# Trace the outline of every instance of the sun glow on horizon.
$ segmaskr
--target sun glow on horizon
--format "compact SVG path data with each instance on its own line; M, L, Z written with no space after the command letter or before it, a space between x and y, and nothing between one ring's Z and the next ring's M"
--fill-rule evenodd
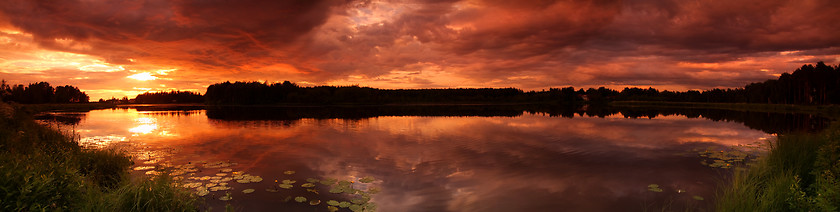
M141 81L146 81L153 80L157 79L157 77L152 75L151 74L147 72L143 72L143 73L134 74L126 77L129 78Z

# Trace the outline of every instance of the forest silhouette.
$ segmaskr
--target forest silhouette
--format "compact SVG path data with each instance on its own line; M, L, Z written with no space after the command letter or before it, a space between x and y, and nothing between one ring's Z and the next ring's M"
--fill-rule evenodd
M830 66L818 61L815 65L807 64L790 73L781 74L778 78L749 84L742 88L680 91L660 91L651 87L647 88L627 87L620 91L603 87L597 88L577 89L573 87L555 88L538 91L525 91L514 88L456 88L434 89L384 89L356 86L324 86L304 87L288 81L280 83L254 82L226 82L213 84L207 87L205 95L188 91L167 91L141 94L132 100L125 97L121 100L114 99L101 101L120 103L140 103L149 104L172 103L205 103L211 105L274 105L278 104L297 105L374 105L397 104L508 104L527 103L577 105L606 103L612 101L661 101L684 102L792 104L813 105L840 104L840 66ZM69 85L53 87L46 82L33 83L28 85L7 85L4 80L0 86L0 99L7 102L30 103L65 103L88 102L89 97L77 88Z
M573 87L555 88L539 91L524 91L514 88L460 88L438 89L383 89L355 86L325 86L303 87L288 81L273 84L257 82L226 82L210 85L205 94L205 103L217 105L289 104L361 104L366 105L389 104L482 103L556 103L563 104L600 103L612 101L662 101L687 102L744 103L793 104L804 104L811 105L840 103L840 68L827 65L821 61L813 65L803 65L791 74L785 73L778 78L749 84L742 88L728 89L714 89L703 91L662 91L652 88L625 88L619 91L603 87L577 90Z
M89 101L89 96L75 87L70 85L60 86L53 88L49 83L45 82L32 83L26 86L20 84L16 85L8 85L4 79L0 84L0 100L8 102L15 102L29 104L52 103L84 103Z
M177 103L201 103L205 101L204 97L198 93L187 91L167 91L162 92L157 92L151 93L147 92L139 95L134 99L134 103L147 104Z

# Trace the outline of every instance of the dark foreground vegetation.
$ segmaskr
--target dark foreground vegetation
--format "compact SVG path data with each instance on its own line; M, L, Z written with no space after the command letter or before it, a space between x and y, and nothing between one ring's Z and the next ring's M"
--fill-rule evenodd
M72 137L37 123L32 118L33 111L0 102L0 192L0 211L196 211L196 198L187 191L172 187L170 178L164 175L148 179L129 179L128 170L132 163L127 155L116 150L98 149L83 149Z
M730 182L722 188L716 203L718 211L840 211L840 128L835 124L830 128L818 134L788 134L778 136L776 140L765 143L770 150L745 168L737 169Z
M715 89L703 91L662 91L652 88L625 88L619 91L602 87L576 90L572 87L556 88L540 91L524 91L513 88L463 88L441 89L382 89L354 86L325 86L303 87L288 81L281 83L241 82L227 82L210 85L205 94L206 103L226 105L281 104L361 104L365 105L386 104L428 104L471 103L558 103L570 105L587 103L594 104L615 101L651 101L725 103L799 104L818 105L840 103L840 68L819 62L815 65L804 65L790 74L784 73L779 78L750 84L742 88L730 89Z

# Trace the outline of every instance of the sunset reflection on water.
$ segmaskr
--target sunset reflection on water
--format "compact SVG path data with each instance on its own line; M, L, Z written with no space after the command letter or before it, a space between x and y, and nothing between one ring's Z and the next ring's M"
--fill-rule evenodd
M295 170L299 175L320 178L352 179L370 175L381 180L382 192L372 198L381 211L622 211L645 210L645 204L653 205L671 201L675 206L692 204L694 208L707 206L712 202L715 183L720 181L721 171L702 165L694 150L751 143L771 136L763 132L749 129L738 123L713 121L675 116L664 116L651 119L627 119L622 116L560 118L531 113L515 117L444 117L388 116L361 119L231 120L209 119L203 110L180 112L139 112L133 109L90 111L76 129L82 139L106 136L123 137L126 143L137 144L147 151L167 150L166 160L174 165L197 161L228 161L239 163L233 168L262 176L269 181L282 178L284 170ZM248 210L273 210L279 202L268 192L256 192L245 198L236 198L232 203ZM666 191L659 193L647 191L647 185L656 183ZM699 202L690 198L694 195L706 197L706 201ZM238 185L233 190L246 188Z

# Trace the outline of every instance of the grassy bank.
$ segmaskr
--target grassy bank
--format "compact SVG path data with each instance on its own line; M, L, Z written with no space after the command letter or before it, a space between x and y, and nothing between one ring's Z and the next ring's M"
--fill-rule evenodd
M781 135L774 141L769 142L769 151L760 157L744 169L737 169L728 184L721 188L716 205L716 211L840 211L840 154L840 129L835 122L834 126L818 134L799 134Z
M173 187L169 177L161 176L150 179L129 179L128 168L133 164L126 154L113 150L83 149L71 137L34 122L32 112L44 108L28 109L0 102L0 211L37 211L50 210L93 211L196 211L196 198L186 191ZM76 109L82 109L100 106L94 105L84 106L80 105Z
M686 108L709 109L719 109L739 111L759 112L780 113L800 113L823 116L826 117L840 117L840 106L836 105L803 105L781 104L764 104L742 103L713 103L691 102L675 102L653 101L615 101L610 103L611 106L622 107L646 107L659 108L663 107L672 108Z

